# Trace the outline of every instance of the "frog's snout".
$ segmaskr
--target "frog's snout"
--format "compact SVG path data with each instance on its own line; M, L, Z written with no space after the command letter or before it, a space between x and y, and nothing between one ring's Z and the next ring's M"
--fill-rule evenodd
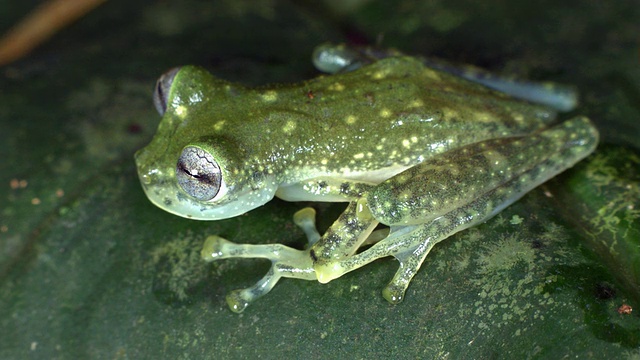
M155 178L158 172L157 167L153 166L153 164L150 165L148 159L148 153L145 149L141 149L134 154L134 157L137 169L138 176L142 184L145 188L153 183Z

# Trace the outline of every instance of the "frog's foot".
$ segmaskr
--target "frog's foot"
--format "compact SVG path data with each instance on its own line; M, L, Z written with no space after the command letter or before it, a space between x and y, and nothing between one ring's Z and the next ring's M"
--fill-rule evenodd
M320 71L331 74L335 74L341 72L346 72L356 70L364 65L372 62L372 60L367 58L364 54L358 51L354 48L343 45L336 45L327 43L316 47L312 55L312 61L315 67Z
M355 46L340 44L325 43L318 46L314 49L312 56L312 61L315 67L320 71L332 74L343 72L347 72L356 70L375 61L389 57L396 56L404 56L404 54L394 49L387 49L370 46Z
M402 301L405 292L411 280L418 270L431 249L440 240L426 235L427 226L403 226L393 229L387 236L380 239L386 232L372 233L373 241L377 241L372 247L360 253L336 262L318 262L314 266L318 282L325 283L372 262L377 259L389 256L393 256L400 262L400 266L393 278L383 291L383 297L392 304L396 304Z
M321 237L320 233L317 231L316 224L316 212L312 207L307 207L300 210L295 213L293 219L294 223L304 231L307 237L308 241L308 247L313 246Z
M236 244L218 236L209 236L205 241L201 254L202 258L206 261L211 261L229 258L263 258L268 259L272 262L272 266L265 276L252 287L233 291L227 295L226 301L232 311L240 313L253 301L260 297L265 295L274 287L281 277L288 277L309 280L316 280L309 252L297 250L280 244L263 244L259 245L243 244Z
M274 271L272 267L264 277L253 286L243 289L234 290L227 294L226 299L227 304L233 312L240 313L252 302L268 293L273 288L280 278L280 274Z
M236 313L240 313L252 302L268 293L282 277L289 277L310 280L315 280L315 276L311 267L304 269L294 268L282 262L274 262L272 266L265 276L254 285L248 288L235 290L231 291L226 297L226 301L230 309ZM304 254L306 255L308 259L308 254Z
M432 247L436 244L434 242L426 240L411 250L403 253L393 255L400 263L399 268L392 279L383 290L382 293L383 297L391 304L398 304L403 300L405 292L414 276L418 271Z

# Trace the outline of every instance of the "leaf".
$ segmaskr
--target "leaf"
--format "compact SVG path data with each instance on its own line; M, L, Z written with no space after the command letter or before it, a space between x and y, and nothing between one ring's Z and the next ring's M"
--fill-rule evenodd
M255 9L248 5L232 7L234 1L133 3L112 0L28 59L3 70L0 87L0 182L0 274L0 358L249 358L253 357L358 358L555 358L568 357L615 358L638 356L640 322L636 313L617 312L623 304L638 308L637 201L628 191L638 188L637 143L605 147L580 165L539 188L486 223L460 233L436 246L409 288L404 303L391 307L379 293L396 270L397 262L389 257L329 283L284 280L239 316L229 311L223 298L227 292L253 284L268 270L268 262L231 260L208 264L199 261L200 245L207 235L218 234L239 243L277 242L304 247L305 235L292 224L292 213L306 205L276 200L243 216L218 222L201 222L178 218L151 205L139 185L132 153L149 141L158 123L150 98L154 81L166 68L185 63L205 65L219 76L249 84L301 80L315 75L307 60L314 45L342 35L329 11L307 11L306 6L274 1ZM484 65L498 53L515 68L542 69L542 75L585 86L585 110L606 132L605 143L628 138L629 121L618 131L619 116L638 119L636 85L621 87L603 73L593 80L590 66L604 62L625 79L634 79L623 45L609 42L609 54L596 53L589 40L564 27L551 38L529 22L556 24L581 23L594 35L607 23L608 39L624 43L637 35L633 28L637 8L618 1L603 7L576 7L555 2L533 10L495 2L476 5L459 2L442 4L439 13L456 14L457 21L432 33L419 2L403 1L398 10L385 11L388 46L401 45L406 53L425 53L425 38L434 52L455 53ZM376 38L380 3L370 3L344 15L344 24L362 29L366 38ZM340 212L343 205L311 204L317 208L321 228L326 228ZM396 27L409 12L412 24ZM20 17L8 11L2 18ZM601 22L586 21L596 15Z

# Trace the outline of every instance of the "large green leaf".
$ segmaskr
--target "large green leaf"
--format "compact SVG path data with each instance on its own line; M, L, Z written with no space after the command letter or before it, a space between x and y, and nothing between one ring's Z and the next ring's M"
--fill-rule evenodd
M113 0L62 33L25 60L1 69L0 100L0 210L0 358L228 358L232 357L357 358L554 358L569 357L614 358L640 356L640 321L636 313L619 312L621 306L640 307L639 171L640 119L636 38L640 9L634 1L589 5L582 2L541 2L523 7L517 3L456 1L444 3L415 1L350 3L353 7L339 10L312 2L248 1L129 2ZM149 141L159 120L149 98L156 77L172 66L189 63L206 66L219 77L250 84L295 81L316 75L308 60L313 47L323 41L374 39L383 32L386 46L396 46L409 53L434 54L528 77L580 85L584 105L577 112L591 117L602 131L604 146L580 165L539 188L485 224L463 232L437 245L412 283L402 304L391 307L379 294L398 266L393 259L378 261L326 285L285 279L269 294L238 315L229 311L223 297L228 291L253 284L268 268L268 262L231 260L207 265L199 259L200 246L207 235L218 234L239 243L279 242L302 248L306 238L291 222L292 213L306 205L276 201L238 218L215 222L198 222L179 218L154 207L141 192L132 155ZM326 228L341 211L341 205L312 204L318 209L321 228ZM9 10L0 14L1 24L13 23L25 9L0 0Z

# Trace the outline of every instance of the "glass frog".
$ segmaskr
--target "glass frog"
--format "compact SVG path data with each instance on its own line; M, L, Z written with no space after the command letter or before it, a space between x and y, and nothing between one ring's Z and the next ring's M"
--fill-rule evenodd
M598 142L598 132L586 117L576 117L552 126L557 111L548 106L520 100L475 82L426 65L420 59L396 54L383 58L357 55L342 48L325 46L316 51L315 64L337 74L321 76L298 84L251 88L219 79L199 67L187 66L170 70L159 79L153 100L162 118L153 141L135 155L140 180L148 198L160 208L183 217L200 220L221 220L241 215L270 201L274 196L289 201L346 202L346 209L323 235L316 230L314 209L304 208L294 215L294 222L305 231L309 245L302 251L276 243L252 245L237 244L217 236L207 237L201 254L208 261L230 258L265 258L273 263L267 274L252 287L231 292L226 299L232 311L242 312L250 302L270 292L281 277L328 282L383 257L394 256L399 262L399 269L382 292L385 299L394 304L402 301L407 287L434 245L459 231L484 222L534 188L591 154ZM520 97L561 99L559 108L570 107L559 92L541 85ZM493 80L512 89L510 81Z

